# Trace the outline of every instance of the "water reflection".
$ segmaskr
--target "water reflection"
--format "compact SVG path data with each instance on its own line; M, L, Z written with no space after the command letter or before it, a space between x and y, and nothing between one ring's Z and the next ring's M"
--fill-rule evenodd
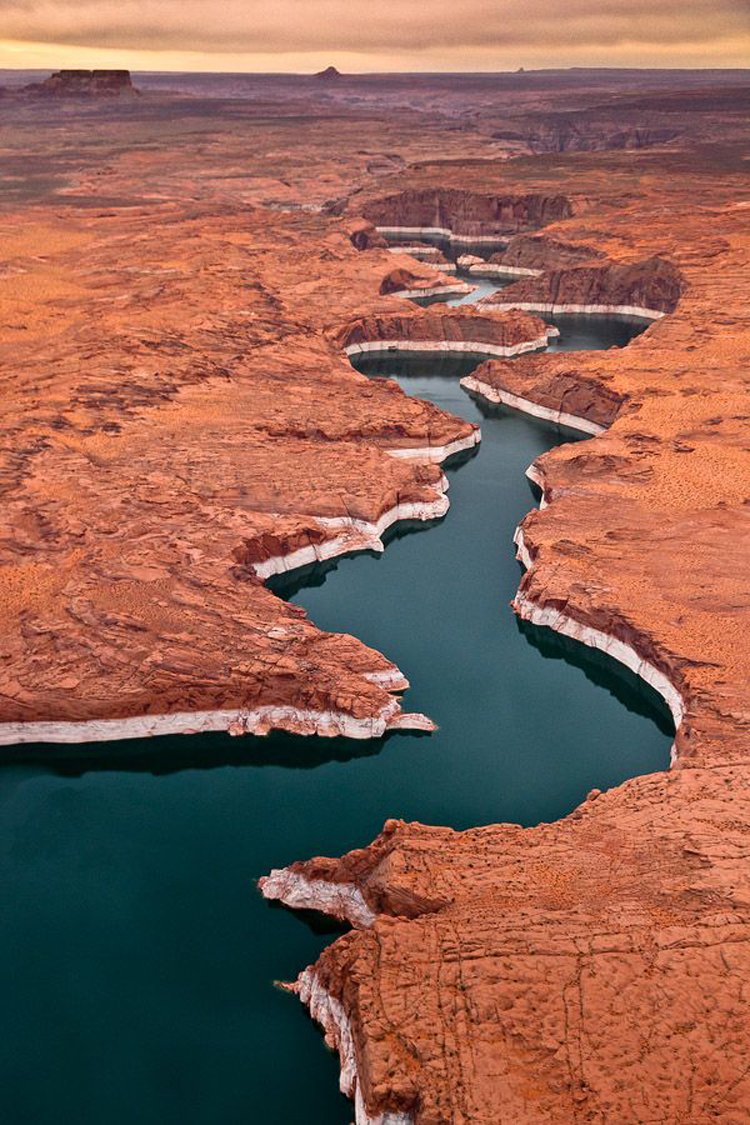
M58 776L73 778L97 771L143 773L159 777L187 770L204 770L273 767L294 770L313 770L325 764L351 762L357 759L377 756L390 738L399 738L403 732L389 732L381 738L359 740L340 737L301 736L275 731L266 736L249 735L236 738L224 732L210 732L193 735L176 735L88 744L40 744L0 747L0 767L16 765L42 765ZM412 732L415 737L430 737L422 732ZM317 584L313 575L311 585Z
M607 654L594 649L550 629L516 618L516 624L519 632L546 660L562 660L571 667L581 670L590 682L607 691L632 713L640 715L654 722L665 737L672 737L674 733L674 722L668 707L658 692L623 664Z

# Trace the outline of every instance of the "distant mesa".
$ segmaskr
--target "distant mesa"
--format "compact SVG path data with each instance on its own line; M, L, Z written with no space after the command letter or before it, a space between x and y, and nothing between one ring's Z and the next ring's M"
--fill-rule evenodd
M315 74L315 78L322 81L334 81L339 80L342 76L335 66L330 66L325 69Z
M43 82L31 84L23 88L23 93L47 97L116 97L126 95L136 95L140 92L132 85L130 72L126 70L89 70L69 69L56 72Z

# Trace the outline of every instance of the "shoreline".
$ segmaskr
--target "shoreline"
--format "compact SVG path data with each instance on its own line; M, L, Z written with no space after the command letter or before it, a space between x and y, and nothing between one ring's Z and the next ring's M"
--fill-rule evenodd
M512 608L519 618L541 627L549 628L591 648L605 653L626 667L656 691L666 703L674 722L676 735L684 719L687 709L687 705L682 695L665 673L639 654L637 650L613 635L584 624L571 616L551 607L540 605L519 590L512 603ZM522 527L518 526L514 535L517 559L528 572L533 568L534 562L527 547ZM670 769L677 760L675 746L673 742L670 758ZM528 469L526 476L538 483L538 475L533 477Z
M379 1113L373 1118L367 1111L361 1091L351 1022L340 1001L334 998L321 984L313 968L308 968L301 973L296 982L291 988L307 1008L311 1017L324 1030L326 1045L339 1053L340 1067L339 1087L342 1093L354 1102L355 1125L413 1125L414 1119L413 1114L396 1111Z
M67 744L225 731L232 735L256 734L264 735L273 730L317 735L323 737L345 737L360 740L380 737L389 730L404 729L431 731L436 727L426 715L401 713L399 700L393 698L377 715L359 719L343 712L306 710L284 705L267 705L254 709L240 708L144 714L123 718L80 720L49 720L9 722L0 724L0 746L41 742ZM401 674L396 670L386 676ZM383 675L376 672L371 676Z
M475 287L465 283L456 283L443 286L438 286L427 289L407 289L395 291L388 296L417 300L435 296L467 295L474 291Z
M438 237L452 243L475 244L496 244L501 247L507 245L511 236L505 237L498 235L469 235L457 234L448 228L438 227L398 226L376 226L376 231L385 237L411 236L416 237L426 236L431 237Z
M471 275L482 278L535 278L543 276L544 271L535 269L502 265L498 263L491 263L467 265L462 266L459 258L459 266Z
M550 331L531 341L524 341L515 345L498 345L468 341L421 341L399 340L368 341L348 345L344 350L348 357L371 353L387 355L397 355L405 353L436 352L449 353L467 353L490 357L507 358L527 352L540 350L548 346L549 339L560 334L552 325Z
M482 382L469 374L460 380L461 386L478 394L491 403L500 404L541 419L596 437L607 430L605 426L590 421L584 417L553 409Z
M271 869L268 875L260 878L257 885L263 896L270 901L280 901L289 907L314 910L347 922L354 927L370 927L378 915L367 905L359 888L350 883L336 883L321 879L311 880L287 868Z
M320 544L311 544L293 551L251 564L257 576L264 579L292 571L312 563L324 561L341 554L365 550L384 551L381 535L395 523L405 520L429 521L444 516L450 507L446 491L449 483L444 475L436 488L437 495L433 501L398 503L382 515L376 523L345 517L317 517L317 524L330 529L339 529L349 533Z
M668 315L663 311L628 305L582 304L561 304L538 302L487 302L477 307L498 311L510 311L514 309L551 315L609 316L628 317L638 320L658 321Z

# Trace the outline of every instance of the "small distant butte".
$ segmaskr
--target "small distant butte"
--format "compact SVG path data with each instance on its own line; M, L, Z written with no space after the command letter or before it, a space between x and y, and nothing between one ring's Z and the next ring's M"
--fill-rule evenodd
M55 72L46 80L23 87L21 92L28 95L47 97L119 97L125 95L136 95L140 92L134 87L129 70L98 70L70 69Z
M329 66L321 71L316 73L314 77L319 80L324 81L339 81L342 77L341 73L333 66Z

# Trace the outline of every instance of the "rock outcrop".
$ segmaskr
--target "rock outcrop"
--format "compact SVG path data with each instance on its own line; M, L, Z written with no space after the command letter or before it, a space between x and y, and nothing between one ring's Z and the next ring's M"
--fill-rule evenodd
M675 264L663 258L655 256L644 261L629 263L609 262L546 271L539 277L520 280L500 293L484 299L480 304L505 309L515 308L546 312L607 312L637 315L656 316L674 312L684 288L684 279Z
M541 320L522 312L499 313L451 308L439 311L434 310L394 313L358 318L345 326L334 335L334 342L350 355L360 351L403 350L466 351L489 355L514 355L544 347L555 330Z
M331 65L314 75L315 79L324 82L335 82L341 79L342 76L335 66Z
M385 238L379 233L374 225L366 220L355 220L347 225L350 240L357 250L365 250L386 248L388 244Z
M628 399L628 393L624 388L614 385L611 377L602 372L600 364L588 362L586 355L521 357L512 361L489 360L481 365L461 381L464 387L491 402L504 404L588 433L597 433L611 425Z
M389 272L384 278L380 286L380 294L385 295L397 295L415 298L425 297L458 292L468 293L472 291L471 286L463 282L452 282L450 278L446 278L441 272L424 272L417 274L413 270L402 267L397 267Z
M130 72L126 70L74 70L60 70L42 82L29 85L23 89L23 93L41 97L58 98L80 97L105 98L111 97L132 96L138 93L131 80Z
M432 187L418 191L410 190L357 204L363 215L378 227L388 230L430 231L468 238L502 237L522 231L533 230L572 215L572 205L568 198L560 194L484 194L474 191Z
M543 234L523 234L513 237L502 251L494 253L486 260L470 255L459 257L459 265L473 275L479 277L495 277L500 279L534 277L546 272L558 271L562 268L600 261L606 256L594 247L562 240Z
M549 270L581 265L604 257L603 252L594 246L568 241L543 234L522 234L512 238L505 249L492 255L488 260L492 263L537 270Z

